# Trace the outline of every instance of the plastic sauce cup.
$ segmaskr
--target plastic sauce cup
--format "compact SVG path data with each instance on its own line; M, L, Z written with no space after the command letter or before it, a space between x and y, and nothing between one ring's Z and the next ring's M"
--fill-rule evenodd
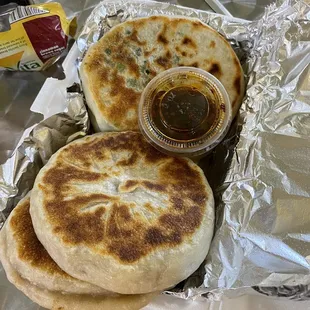
M216 146L225 136L230 126L232 119L232 113L231 104L227 93L224 87L218 79L209 73L201 69L192 67L178 67L164 71L151 80L143 91L139 105L139 123L142 133L149 142L160 151L173 155L192 157L200 156L206 153Z

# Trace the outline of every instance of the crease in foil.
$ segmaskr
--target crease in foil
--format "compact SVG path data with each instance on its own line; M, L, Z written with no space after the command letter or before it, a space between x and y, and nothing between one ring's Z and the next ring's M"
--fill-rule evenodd
M237 296L252 287L265 295L284 296L294 299L307 299L309 295L310 215L310 75L310 9L305 0L281 0L268 7L262 19L250 22L192 9L174 6L168 3L137 1L104 1L96 7L86 22L77 42L82 58L88 48L113 26L128 19L158 14L195 17L208 24L225 36L231 44L241 61L247 79L247 90L240 112L225 140L200 163L214 192L216 201L216 224L215 235L206 261L194 274L167 293L182 298L197 298L220 299L222 295ZM42 122L38 134L34 128L31 134L25 134L22 142L14 154L0 169L0 214L4 218L19 200L31 187L39 169L60 146L87 133L88 129L87 113L80 96L78 101L69 95L70 105L67 113L53 116L49 123Z
M233 152L230 165L224 180L216 189L221 201L218 206L223 212L218 216L217 230L206 261L203 287L208 291L232 288L255 286L258 291L275 296L287 296L293 299L309 299L310 269L309 259L310 249L310 90L310 9L305 1L282 1L280 7L273 5L267 9L263 18L248 25L248 33L253 35L253 47L246 62L248 81L246 97L241 109L240 125L241 129L239 142Z
M0 229L8 215L20 199L24 197L32 187L36 176L40 169L57 150L66 144L73 140L84 136L88 133L89 127L89 123L88 114L83 99L83 95L79 92L68 92L67 99L68 103L68 107L65 112L54 115L44 120L26 132L13 154L4 164L0 166Z

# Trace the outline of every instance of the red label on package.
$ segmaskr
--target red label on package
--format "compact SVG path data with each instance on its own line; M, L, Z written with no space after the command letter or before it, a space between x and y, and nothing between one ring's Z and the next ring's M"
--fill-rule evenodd
M40 60L44 63L51 58L60 55L62 51L66 48L67 44L68 37L64 32L61 26L61 22L59 16L53 15L54 16L43 17L31 20L23 23L23 26L36 53Z

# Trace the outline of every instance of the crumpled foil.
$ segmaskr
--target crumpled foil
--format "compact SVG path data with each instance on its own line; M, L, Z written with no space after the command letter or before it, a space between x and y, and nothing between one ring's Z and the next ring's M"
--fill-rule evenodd
M253 46L247 60L247 74L249 78L246 98L241 110L241 117L239 123L242 127L239 141L235 149L224 182L215 189L217 194L221 196L221 202L217 207L223 210L217 219L217 229L205 267L204 286L209 288L234 288L257 285L265 287L282 286L275 291L278 296L284 291L283 286L292 291L296 289L289 286L310 284L309 264L310 242L310 122L310 6L304 1L283 1L281 6L272 5L267 9L263 19L247 25L247 31L253 36Z
M198 18L220 32L228 39L241 61L247 79L247 92L238 118L234 123L226 139L199 163L205 172L216 198L216 225L215 236L205 263L189 278L167 293L183 298L207 297L211 299L219 298L224 289L256 286L256 290L268 295L289 296L296 299L308 299L307 286L310 282L308 256L310 252L310 197L310 120L309 116L310 110L310 10L305 1L295 0L279 1L267 8L264 16L261 20L250 22L164 3L118 0L103 2L96 7L88 19L77 42L82 58L87 49L114 25L131 18L160 14L175 16L179 15ZM52 122L42 126L43 134L24 135L24 139L16 152L0 169L0 208L5 216L16 203L31 187L38 170L61 145L86 134L88 125L85 107L80 103L64 114L55 115Z
M7 216L14 207L28 192L32 187L36 176L40 169L57 150L68 143L87 134L89 129L89 120L88 115L79 86L72 86L68 91L67 99L68 103L68 109L63 113L54 115L42 121L37 125L25 132L17 148L13 154L4 164L0 166L0 228Z

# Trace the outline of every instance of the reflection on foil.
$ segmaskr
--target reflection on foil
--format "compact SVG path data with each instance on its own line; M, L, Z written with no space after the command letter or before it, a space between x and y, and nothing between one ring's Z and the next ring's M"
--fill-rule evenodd
M253 285L270 286L310 284L309 272L310 268L308 256L310 252L310 142L309 138L310 130L309 114L310 110L310 73L309 69L310 57L310 8L304 1L287 1L279 8L273 5L267 9L263 19L249 24L247 28L255 41L247 62L247 72L249 79L246 98L241 111L242 131L224 182L215 190L223 201L218 207L224 211L218 216L218 228L205 267L206 273L203 285L210 290L217 288L234 288ZM287 291L296 292L298 288L287 287Z
M263 286L256 289L269 295L288 295L297 299L308 299L307 286L310 282L309 272L310 238L310 197L310 120L310 69L310 10L305 1L293 0L280 1L267 9L262 19L252 22L243 21L193 9L178 7L165 3L123 0L103 2L97 6L87 21L77 43L82 54L108 30L116 24L131 18L160 14L175 16L179 15L198 18L224 35L230 42L241 61L248 81L247 93L239 116L224 142L200 163L215 193L217 204L216 232L206 262L188 279L167 293L183 298L198 298L202 296L212 299L219 299L224 289L254 286ZM58 148L75 138L85 135L88 129L87 112L81 101L69 96L70 104L67 113L54 116L33 129L32 133L24 135L24 139L15 154L0 169L0 209L5 216L31 187L38 170Z
M68 92L68 107L66 112L54 115L28 130L24 136L18 147L13 154L0 168L0 226L2 226L4 220L12 209L22 197L24 197L32 187L36 176L41 167L46 163L53 153L66 144L73 140L86 135L89 128L89 123L87 111L83 101L83 97L80 93L74 92Z
M298 285L294 286L290 286L270 287L267 286L265 287L254 286L253 288L258 292L267 296L271 296L284 297L289 299L302 301L303 300L309 300L310 298L310 293L309 286L307 285Z

